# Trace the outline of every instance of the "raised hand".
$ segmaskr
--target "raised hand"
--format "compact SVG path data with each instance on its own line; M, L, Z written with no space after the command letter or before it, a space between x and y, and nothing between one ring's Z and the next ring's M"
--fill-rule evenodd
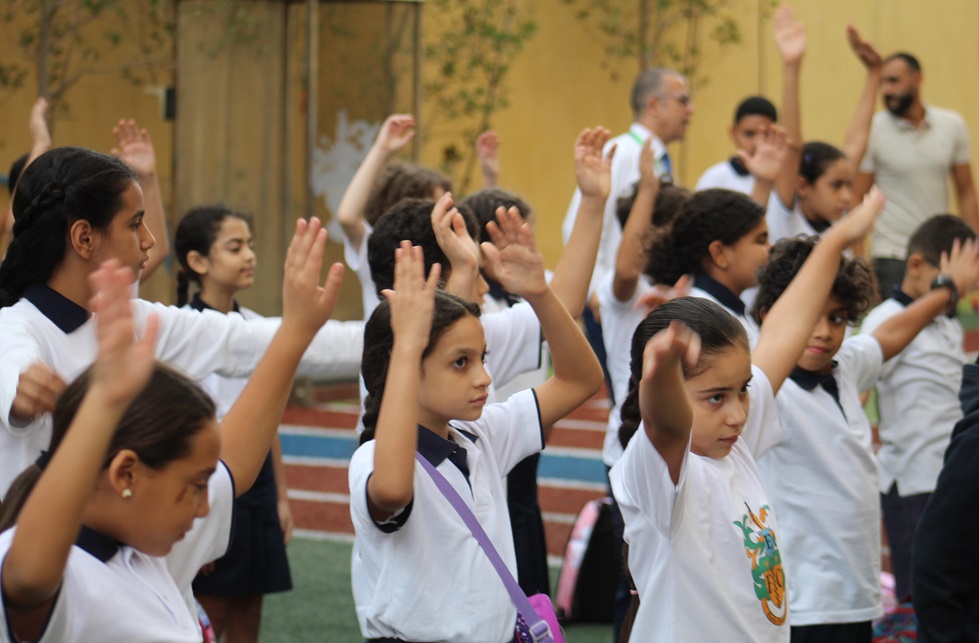
M659 185L659 179L656 173L655 162L655 156L652 147L652 137L649 137L645 142L640 153L639 164L640 174L639 185L640 189L644 187L658 189Z
M497 222L488 222L487 229L491 242L482 242L481 248L490 270L506 291L521 297L528 298L542 294L549 289L545 278L543 258L537 247L531 226L523 220L517 208L512 207L508 210L500 206L496 213Z
M579 135L576 141L574 151L575 175L577 184L583 196L597 198L603 201L607 199L611 189L611 162L615 152L615 146L609 149L608 153L603 156L603 149L610 136L610 131L601 127L591 129L585 129Z
M699 358L700 348L700 337L688 327L674 320L668 328L659 332L647 341L643 354L642 380L649 380L670 368L684 363L691 367L695 366Z
M866 68L871 70L880 68L883 64L882 57L873 45L868 41L862 38L855 25L849 24L846 28L846 36L849 44L853 52Z
M134 277L130 268L122 266L118 260L113 259L106 262L89 277L94 293L89 305L95 316L98 353L92 372L92 389L100 391L101 401L110 404L127 404L148 384L155 362L154 347L159 323L157 315L151 315L147 322L143 337L137 341L130 299L130 290Z
M133 168L141 180L154 176L157 170L155 152L150 136L147 130L138 126L135 120L120 119L118 123L113 129L113 134L116 139L117 145L110 150L111 154L119 158Z
M32 149L38 151L38 154L51 148L52 141L46 118L47 114L48 104L47 100L43 97L38 97L32 107L28 123L28 127L32 143Z
M951 277L958 291L959 297L963 297L974 288L979 278L979 246L976 239L963 240L955 238L951 251L947 253L943 252L940 261L941 272Z
M785 64L798 64L804 56L807 41L804 26L797 18L794 9L789 5L783 4L776 10L773 20L775 41Z
M837 230L844 236L844 240L847 245L851 244L864 238L872 229L885 204L886 200L883 193L874 185L864 198L863 202L835 223L830 230Z
M499 178L500 170L500 163L498 152L500 141L498 134L492 130L481 132L476 140L476 153L484 179L484 187L489 188L496 186Z
M453 199L451 193L445 193L437 201L431 213L431 221L438 245L448 258L452 272L459 270L473 271L474 278L479 262L479 249L466 228L465 220L459 211L453 205Z
M753 154L749 155L744 149L738 149L737 155L751 174L758 179L772 183L776 180L782 168L789 149L787 134L783 128L773 125L762 132Z
M390 302L392 331L396 342L403 347L410 347L422 350L428 345L434 308L434 300L441 272L441 266L434 263L426 280L424 272L424 260L422 248L403 240L400 247L395 250L395 261L394 290L382 290L382 295Z
M403 149L413 138L416 132L414 116L408 114L395 114L388 117L382 125L375 144L389 156Z
M283 326L289 325L292 331L305 334L310 340L329 318L336 304L344 270L342 264L336 263L329 268L325 283L321 287L320 280L327 233L317 218L311 218L308 222L303 219L297 220L296 228L287 252L282 296L283 302Z

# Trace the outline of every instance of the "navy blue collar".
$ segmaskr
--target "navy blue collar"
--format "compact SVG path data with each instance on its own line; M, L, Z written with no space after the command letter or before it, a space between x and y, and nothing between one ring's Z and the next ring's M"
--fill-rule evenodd
M899 285L894 285L891 296L895 300L902 305L906 307L913 303L914 299L909 295L903 291Z
M86 323L90 316L89 310L73 302L56 291L45 285L39 284L26 289L23 296L62 331L66 334L70 334Z
M489 289L487 293L488 297L494 300L506 302L507 306L511 307L520 302L520 298L516 297L505 290L501 285L496 282L484 277L489 287Z
M749 176L750 172L738 156L732 156L729 160L729 164L734 172L739 176L744 177Z
M75 542L75 545L82 549L103 563L107 563L121 548L120 544L116 541L90 528L83 525Z
M822 387L833 398L837 405L846 417L840 398L838 385L836 381L834 371L838 363L833 359L831 372L827 373L819 373L803 369L797 366L792 371L789 376L794 382L807 392L811 392L818 386Z
M199 312L203 312L205 310L217 310L212 307L201 300L199 292L195 293L188 305L193 309ZM237 301L233 299L233 312L240 313L240 308Z
M447 458L463 473L467 480L469 479L469 472L465 449L454 441L443 438L434 432L418 425L418 452L436 468ZM471 433L459 430L470 441L474 442L479 438Z
M709 294L725 307L734 312L739 316L745 316L745 305L742 300L725 286L703 273L697 273L694 277L694 287L698 288Z

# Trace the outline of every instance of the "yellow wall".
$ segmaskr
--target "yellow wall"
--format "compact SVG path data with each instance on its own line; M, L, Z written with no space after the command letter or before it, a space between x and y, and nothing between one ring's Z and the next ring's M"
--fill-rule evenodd
M602 124L618 134L629 125L628 92L637 69L632 59L604 67L603 40L582 25L564 0L524 0L539 29L515 64L509 77L510 106L495 117L493 124L501 136L502 185L526 198L537 210L540 244L551 268L561 254L560 225L573 190L572 143L581 128ZM286 70L265 60L290 49L294 57L303 25L283 26L282 14L271 8L269 25L295 30L284 37L267 34L269 50L250 52L248 64L206 63L185 68L181 85L184 126L192 129L210 121L221 129L184 130L183 145L197 148L197 156L180 159L181 167L195 171L184 175L180 198L168 197L171 221L175 218L172 205L223 198L258 211L270 206L275 216L259 217L258 236L282 244L286 219L299 213L292 205L303 195L295 180L306 168L300 123L281 130L266 120L287 114L302 119L302 68L293 60ZM797 3L798 14L808 28L809 44L802 85L805 137L839 144L862 83L863 70L847 48L842 30L852 21L885 52L904 48L919 55L925 69L924 95L927 101L959 111L979 137L979 4L972 0L944 0L939 4L911 0L807 0ZM695 95L696 112L685 142L673 150L681 182L691 185L703 169L732 153L725 131L737 100L760 90L780 103L780 65L771 37L768 0L731 0L730 5L737 14L744 42L719 51L705 39L701 74L709 80ZM114 75L86 77L70 94L73 116L57 124L56 142L108 150L112 144L111 127L120 116L133 116L150 129L157 148L165 191L173 196L174 140L180 138L172 123L161 120L158 100ZM0 166L5 166L29 146L25 124L33 95L26 89L18 94L0 94ZM437 165L440 146L462 125L430 122L431 132L422 151L422 161ZM254 297L259 309L275 310L275 269ZM142 292L149 297L171 301L170 275L160 274ZM437 32L440 16L428 5L423 30L430 37ZM0 56L7 60L17 55L9 38L0 38ZM213 84L201 75L209 64L220 69L219 84ZM221 154L204 150L208 135L223 141ZM205 89L216 95L232 85L221 100L208 99ZM236 105L221 118L220 109L231 99ZM262 260L267 267L277 258L266 253ZM301 9L295 6L288 15L301 18ZM288 161L289 173L274 166ZM343 307L347 317L359 306ZM347 288L345 294L356 297L357 288ZM286 145L288 160L277 156ZM276 94L286 104L274 107ZM254 196L259 203L239 203ZM329 120L320 129L329 131Z

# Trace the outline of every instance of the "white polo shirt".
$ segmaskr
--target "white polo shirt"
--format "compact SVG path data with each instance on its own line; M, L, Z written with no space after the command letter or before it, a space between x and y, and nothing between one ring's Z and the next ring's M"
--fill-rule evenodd
M613 270L616 254L622 238L622 228L616 216L617 203L619 198L630 195L634 185L640 178L639 160L642 148L646 140L652 136L652 148L656 173L661 177L665 172L664 157L667 151L663 142L645 127L638 123L633 123L628 131L608 141L603 149L603 153L608 151L613 144L617 146L615 155L612 160L610 193L605 205L601 238L592 279L589 288L589 297L593 294L604 275ZM565 245L570 237L581 201L581 191L576 189L562 226L562 234Z
M465 524L423 468L415 466L413 480L414 497L409 507L383 529L372 520L367 505L367 482L374 469L374 441L369 441L357 449L349 466L350 508L356 534L352 563L352 583L359 623L364 638L398 638L410 641L479 641L491 643L511 643L517 613L501 580ZM519 461L543 449L542 431L535 393L531 389L514 395L505 403L487 406L476 422L452 422L449 439L464 450L469 471L468 480L443 452L423 453L469 505L510 571L516 576L516 561L506 498L505 476Z
M708 168L701 176L696 185L695 191L717 188L726 189L749 195L753 192L755 185L755 177L748 173L741 174L732 163L731 158Z
M629 546L629 567L641 599L630 641L637 643L731 641L788 642L790 634L780 526L752 455L762 453L781 435L771 387L762 370L754 366L748 390L751 405L743 434L725 458L713 459L686 452L678 482L674 487L664 460L647 437L642 425L610 473L613 492L625 520L625 539Z
M793 626L868 621L882 615L880 587L881 558L880 515L877 475L872 449L870 425L858 396L873 386L880 371L882 355L879 343L873 337L859 335L846 339L835 357L837 364L833 370L839 393L839 405L823 387L800 379L787 378L776 397L783 433L781 441L757 461L781 523L781 542L786 563ZM815 385L810 391L800 384Z
M801 235L821 237L822 231L817 230L812 224L802 213L798 206L798 200L792 208L787 207L776 194L769 199L766 215L770 243L774 244L783 239L796 237Z
M876 183L887 198L883 213L876 223L871 243L872 257L905 259L908 239L921 223L935 215L949 212L948 187L949 176L953 167L970 163L970 138L965 122L957 112L927 105L924 120L920 127L885 110L877 113L873 119L866 153L861 163L860 171L874 174Z
M621 422L621 409L629 390L629 384L631 377L631 342L636 329L648 312L645 308L637 308L636 304L641 297L652 290L653 286L645 275L640 275L634 295L627 301L618 301L612 290L614 270L605 276L598 286L597 295L600 305L604 343L606 351L606 364L611 380L614 405L609 415L602 457L605 464L610 467L614 465L624 452L618 437Z
M690 291L689 296L707 299L720 305L733 315L743 326L747 334L750 350L754 349L759 339L760 331L758 324L750 315L746 304L742 300L723 285L704 274L700 273L694 276L694 286Z
M0 420L0 494L5 494L15 477L35 460L40 451L48 448L51 428L50 414L45 414L25 426L10 422L10 412L21 374L33 363L41 361L69 383L95 361L97 350L94 321L84 309L45 286L35 286L15 305L0 310ZM155 350L157 359L181 370L192 379L200 380L212 372L232 377L247 376L255 368L281 321L273 318L246 321L239 316L229 316L213 311L195 312L133 298L132 305L137 332L141 333L150 314L158 314L160 321ZM304 356L299 370L301 374L335 378L351 378L359 371L363 342L363 322L334 322L330 321L318 334Z
M362 288L363 320L369 319L374 310L380 302L371 273L367 252L368 240L373 231L372 226L365 221L363 222L364 230L359 248L354 246L341 227L341 233L344 244L344 258L346 263L356 274Z
M229 472L222 462L209 481L210 513L204 519L196 519L193 527L165 558L150 556L84 527L69 555L62 582L50 618L38 643L90 643L94 641L150 641L162 643L200 643L202 636L196 610L189 605L191 581L201 566L223 555L230 539L234 486ZM6 618L6 609L0 609L0 643L16 643ZM0 534L0 562L7 555L17 527Z
M954 425L963 415L958 396L962 380L962 369L967 360L963 347L963 328L956 318L940 315L921 331L903 351L884 363L877 386L880 413L879 432L881 444L876 457L880 493L887 493L894 483L900 496L910 496L934 491ZM863 323L861 333L870 334L884 321L901 312L913 299L900 292L872 310Z

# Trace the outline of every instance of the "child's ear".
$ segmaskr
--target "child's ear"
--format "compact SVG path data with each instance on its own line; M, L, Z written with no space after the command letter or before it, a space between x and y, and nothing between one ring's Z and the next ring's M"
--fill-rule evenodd
M69 230L69 238L72 249L80 256L86 260L90 259L94 251L95 245L95 232L90 223L81 219L74 222Z
M922 253L911 253L908 257L906 263L906 270L907 274L913 277L917 277L920 276L922 269L929 265Z
M768 313L769 312L767 308L763 307L761 307L758 312L759 318L762 323L763 323Z
M207 274L209 267L209 260L197 251L190 251L187 256L187 262L189 267L196 273L200 275L204 275Z
M727 269L729 262L727 254L727 246L718 240L713 240L708 247L709 256L711 260L716 267L722 270Z
M112 492L126 499L136 492L139 481L138 470L140 462L138 455L130 449L123 449L112 458L107 469L107 478Z
M800 198L808 198L811 186L806 178L800 174L797 178L797 193Z

